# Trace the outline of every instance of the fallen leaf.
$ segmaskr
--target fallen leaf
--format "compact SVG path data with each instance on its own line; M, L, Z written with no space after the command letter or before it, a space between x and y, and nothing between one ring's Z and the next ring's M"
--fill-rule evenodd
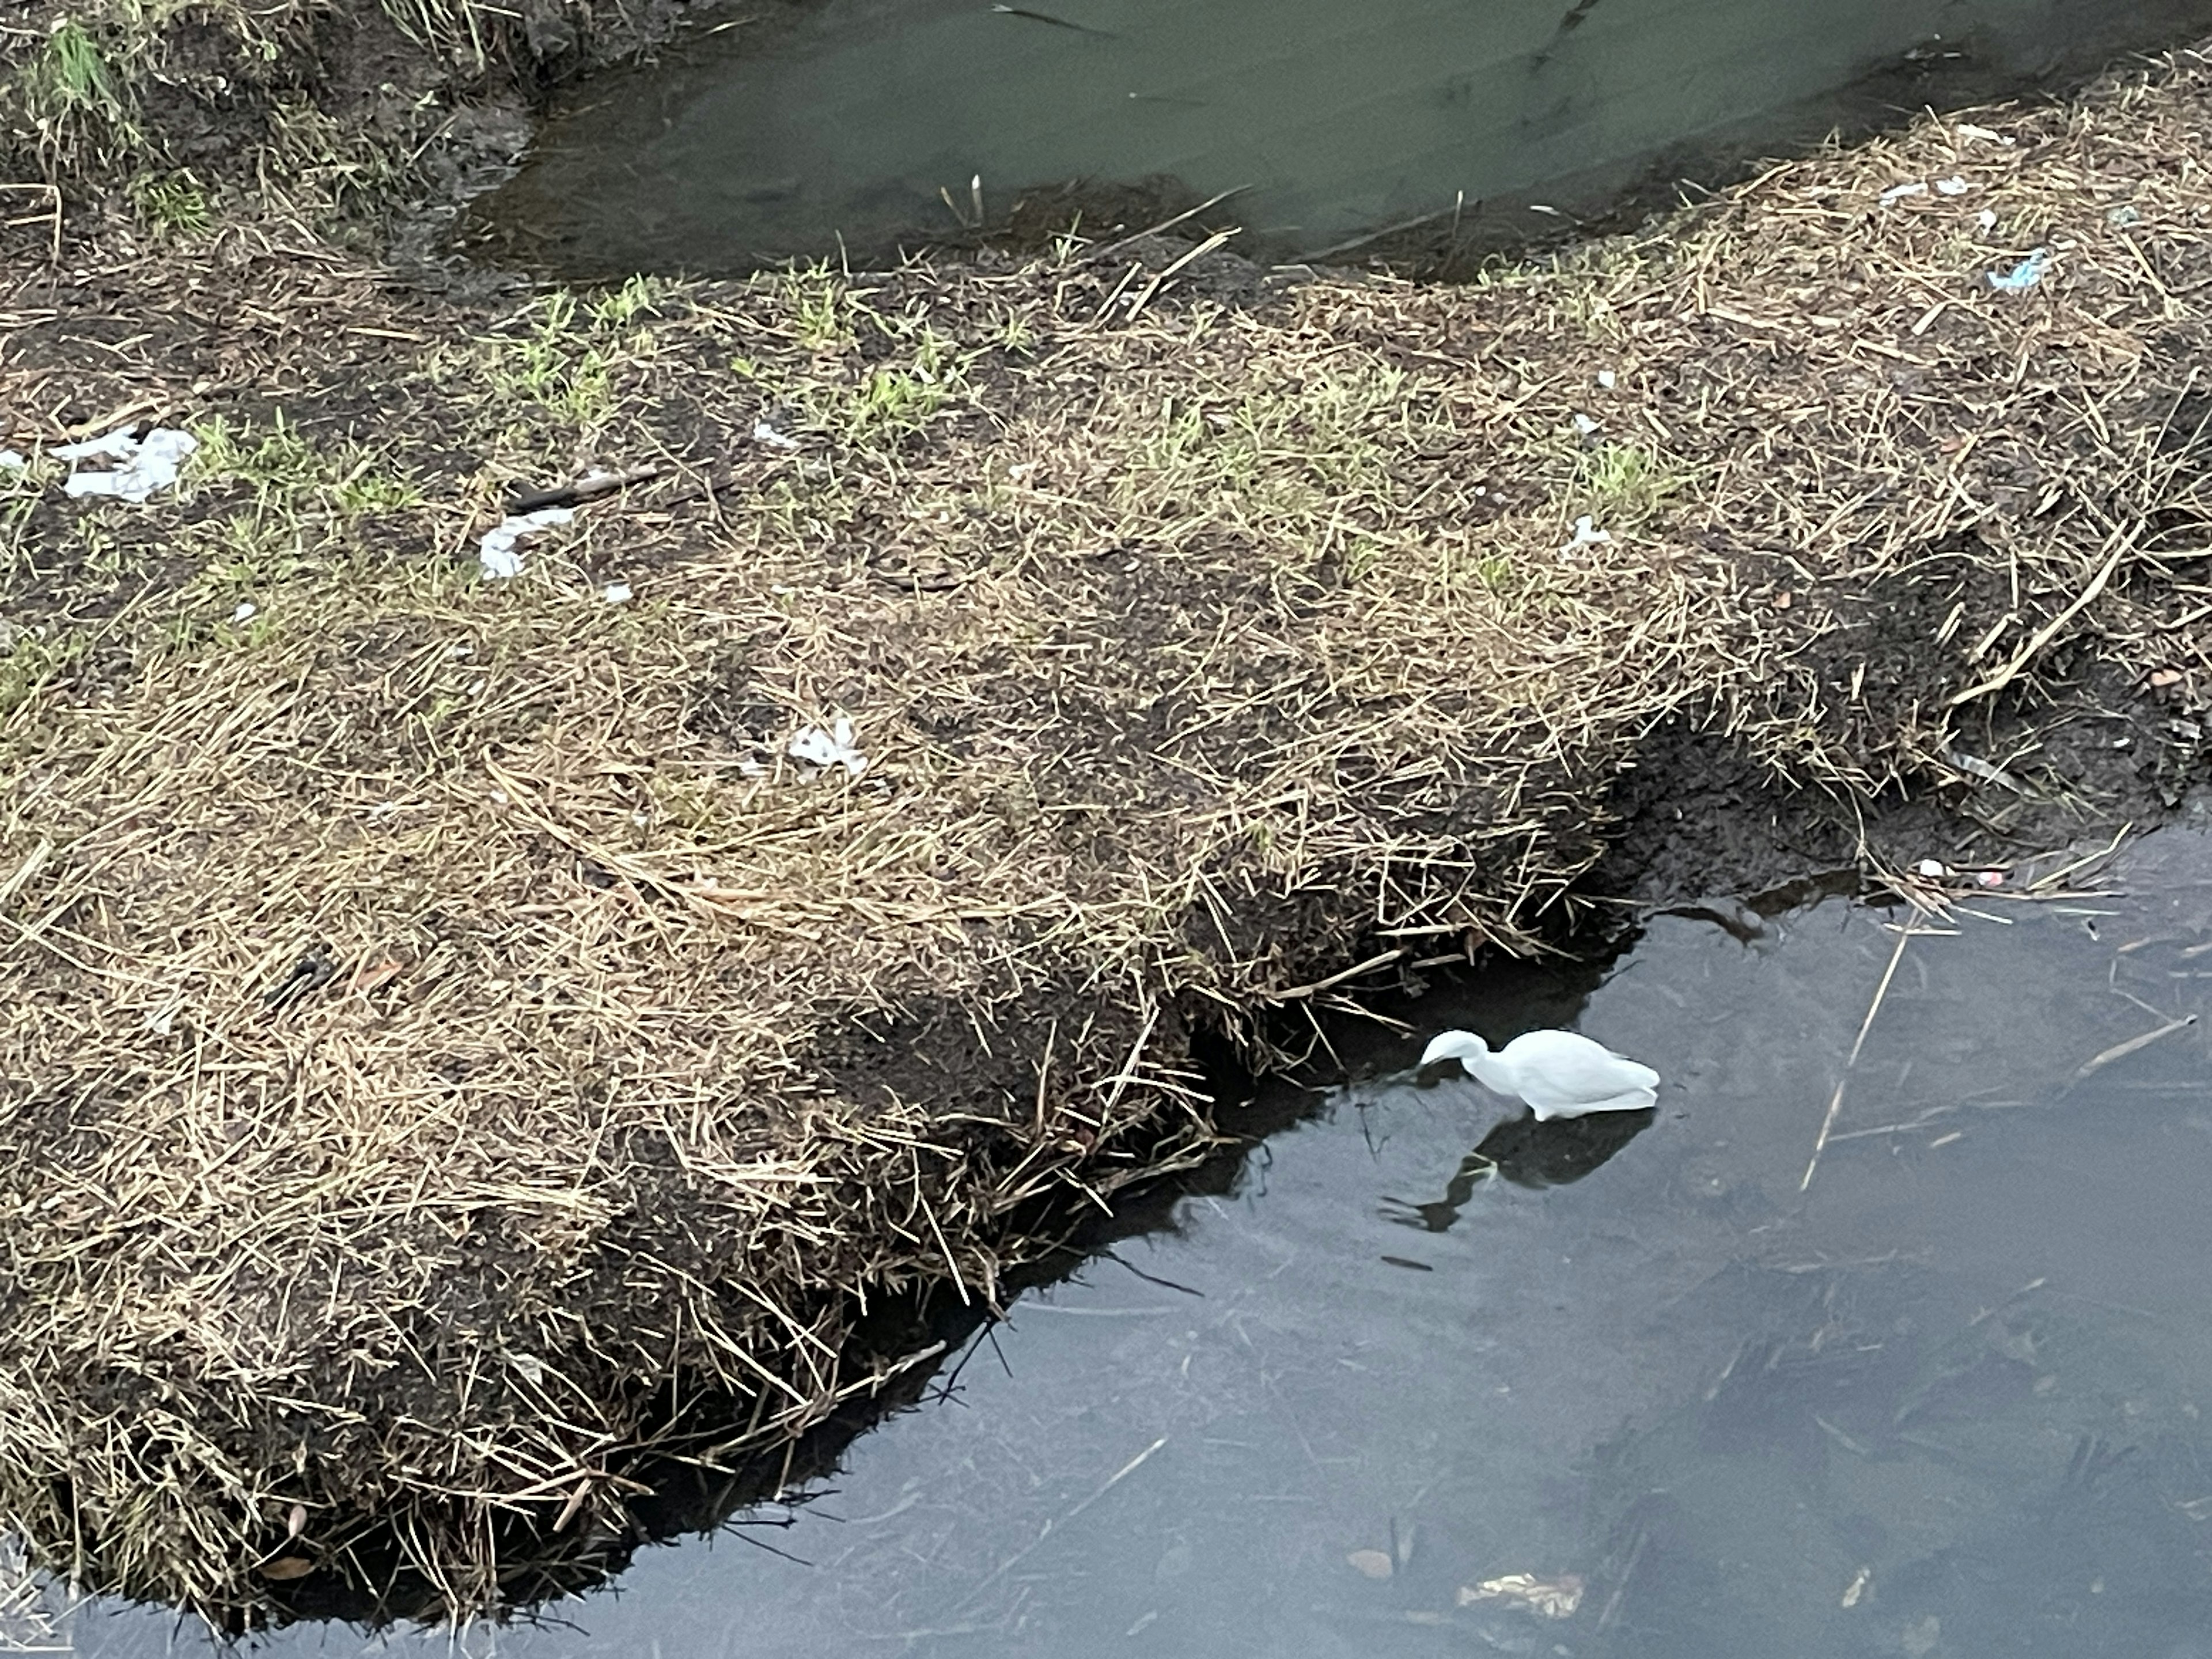
M372 963L364 963L352 977L349 988L355 994L365 994L372 992L387 983L402 971L402 965L397 959L386 957Z
M2153 689L2164 689L2180 683L2185 678L2182 672L2169 668L2154 671L2148 678L2148 683Z
M295 1556L285 1556L263 1564L258 1569L260 1575L269 1580L278 1582L294 1581L304 1577L316 1570L316 1562L307 1559Z
M1349 1565L1367 1577L1376 1580L1387 1580L1394 1575L1395 1565L1389 1553L1373 1549L1363 1549L1352 1552L1346 1557Z

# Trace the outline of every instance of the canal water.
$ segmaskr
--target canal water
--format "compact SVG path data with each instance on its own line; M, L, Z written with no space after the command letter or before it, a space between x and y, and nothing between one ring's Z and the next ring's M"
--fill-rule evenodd
M724 1656L1440 1656L1487 1652L1615 1659L2185 1659L2212 1647L2212 836L2170 830L2102 870L2061 871L2032 899L2021 871L1942 919L1832 901L1766 917L1735 906L1660 918L1601 980L1516 971L1402 1006L1410 1032L1356 1024L1331 1032L1352 1080L1265 1103L1295 1122L1252 1149L1233 1184L1181 1199L1169 1224L1022 1298L917 1407L865 1435L796 1507L642 1555L612 1587L538 1612L544 1623L386 1637L309 1626L255 1642L275 1656L380 1651L710 1659ZM1419 1079L1405 1071L1431 1029L1470 1024L1492 1036L1572 1024L1663 1073L1656 1111L1540 1127L1462 1078ZM204 1644L161 1611L97 1605L67 1613L48 1589L52 1643L118 1659Z
M2212 0L1042 0L1020 7L981 0L730 0L707 32L635 70L593 78L543 131L526 167L483 211L497 256L582 277L646 270L725 272L794 258L881 264L907 248L1000 233L1146 223L1224 191L1238 192L1206 220L1237 224L1255 258L1352 258L1368 243L1416 258L1449 260L1566 223L1553 210L1593 213L1639 181L1666 198L1682 177L1723 177L1734 159L2078 75L2125 50L2178 43L2212 29Z

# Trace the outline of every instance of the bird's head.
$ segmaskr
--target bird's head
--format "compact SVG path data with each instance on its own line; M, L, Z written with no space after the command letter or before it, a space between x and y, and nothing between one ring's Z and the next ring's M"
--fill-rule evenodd
M1432 1066L1452 1060L1465 1062L1486 1057L1491 1051L1486 1041L1478 1034L1464 1030L1448 1030L1438 1035L1426 1045L1419 1068L1424 1071Z

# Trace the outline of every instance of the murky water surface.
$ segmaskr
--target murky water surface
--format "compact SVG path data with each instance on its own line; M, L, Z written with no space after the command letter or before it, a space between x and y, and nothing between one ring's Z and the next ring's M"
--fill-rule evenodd
M1807 1164L1855 1036L1896 948L1895 917L1832 901L1747 928L1668 916L1595 992L1528 977L1416 1005L1421 1026L1575 1024L1664 1073L1657 1113L1538 1127L1464 1080L1424 1087L1387 1075L1311 1101L1318 1113L1255 1152L1233 1193L1182 1200L1174 1231L1122 1243L1072 1282L1025 1297L940 1397L872 1432L788 1527L649 1551L616 1588L551 1610L568 1627L465 1633L462 1648L540 1655L1430 1656L1486 1652L1707 1659L1877 1656L2176 1659L2212 1652L2212 1060L2202 1022L2212 976L2212 841L2171 831L2145 845L2105 896L2032 904L1995 896L1905 945L1807 1190ZM62 1625L84 1653L135 1656L171 1640L171 1618L94 1607ZM447 1639L292 1630L268 1644L279 1655L394 1646L429 1657ZM1413 1043L1384 1037L1354 1060L1372 1073L1406 1064Z
M1727 153L1771 148L2078 70L2128 48L2175 43L2212 27L2212 0L1044 0L1021 7L967 0L751 0L710 35L635 73L596 79L543 136L533 161L489 208L508 255L586 276L643 269L729 270L794 256L882 262L902 247L1006 225L1019 200L1034 227L1111 222L1239 190L1224 210L1261 255L1316 257L1412 220L1426 252L1524 236L1544 224L1529 205L1593 207L1640 174L1710 173Z

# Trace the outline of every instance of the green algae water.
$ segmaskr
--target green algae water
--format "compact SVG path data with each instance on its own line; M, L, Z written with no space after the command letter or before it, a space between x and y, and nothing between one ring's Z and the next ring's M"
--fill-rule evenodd
M857 1655L1419 1659L1489 1652L1594 1659L2204 1659L2212 1627L2212 836L2167 830L2083 892L2037 902L1974 894L1948 920L1830 902L1777 915L1662 916L1601 981L1517 972L1398 1006L1412 1031L1335 1029L1351 1080L1262 1103L1284 1127L1251 1151L1233 1182L1180 1197L1158 1226L1015 1304L1009 1319L944 1366L928 1398L851 1444L837 1473L714 1534L645 1553L610 1588L536 1609L542 1624L374 1636L305 1625L254 1639L263 1654L507 1652L522 1659ZM1490 1034L1571 1024L1656 1066L1664 1079L1656 1111L1540 1127L1464 1079L1412 1077L1421 1036L1450 1024ZM67 1603L52 1585L19 1635L115 1659L207 1646L159 1610ZM1897 965L1855 1066L1845 1061L1892 958ZM1838 1079L1849 1084L1807 1180Z
M501 254L575 276L640 270L727 272L793 258L881 264L906 249L1006 231L1143 224L1228 191L1207 222L1241 226L1243 247L1264 258L1340 258L1374 246L1442 259L1561 225L1641 182L1662 199L1685 178L1724 174L1729 160L2080 73L2125 49L2174 44L2212 27L2212 0L1044 0L1032 8L971 0L744 0L709 33L645 69L597 79L545 129L522 172L487 205Z

